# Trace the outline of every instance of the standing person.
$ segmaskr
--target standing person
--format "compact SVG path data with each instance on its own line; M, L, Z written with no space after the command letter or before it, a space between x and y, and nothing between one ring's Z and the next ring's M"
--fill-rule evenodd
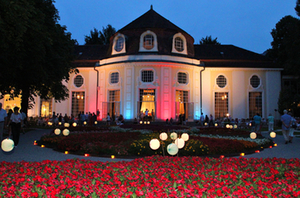
M292 143L292 140L294 136L294 131L297 127L296 120L293 116L291 112L289 114L291 117L291 124L289 132L289 142Z
M3 109L2 108L2 103L0 103L0 142L2 142L3 138L3 134L5 123L6 125L7 117L7 112Z
M261 121L261 117L259 113L257 113L253 118L255 126L255 131L256 133L260 133Z
M210 114L209 122L209 126L214 126L214 123L212 114Z
M107 122L108 127L110 124L110 116L108 112L107 114L106 120Z
M149 110L147 108L145 111L145 118L147 122L148 120L148 116Z
M11 115L10 120L8 125L12 124L11 125L11 128L14 144L16 148L19 142L19 139L21 128L23 124L22 115L23 114L19 113L19 107L14 107L14 113Z
M289 140L289 132L292 120L292 117L291 116L287 114L287 110L285 110L282 112L285 114L281 116L282 126L282 130L283 136L285 140L285 144L288 144Z
M200 126L203 126L204 122L204 117L203 113L201 113L200 120Z
M267 119L268 119L268 131L270 132L274 130L274 118L271 113L270 113Z

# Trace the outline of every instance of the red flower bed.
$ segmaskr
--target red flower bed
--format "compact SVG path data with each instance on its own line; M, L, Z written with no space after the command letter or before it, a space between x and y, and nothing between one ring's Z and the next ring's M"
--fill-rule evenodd
M130 162L120 162L106 163L82 160L53 161L33 162L20 162L16 163L0 162L0 197L70 197L181 197L294 197L300 197L300 159L258 159L230 158L220 159L193 157L163 157L153 156L151 157L137 159Z

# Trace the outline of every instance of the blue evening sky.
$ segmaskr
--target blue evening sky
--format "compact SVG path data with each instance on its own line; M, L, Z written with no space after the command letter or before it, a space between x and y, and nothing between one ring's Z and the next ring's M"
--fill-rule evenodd
M296 4L296 0L146 0L148 1L140 0L56 0L55 5L59 12L60 19L59 24L67 26L67 31L72 33L72 38L77 40L81 46L84 44L84 37L89 34L94 27L100 30L110 24L118 30L134 20L149 10L152 4L155 11L191 35L195 40L195 44L199 44L199 42L202 38L210 35L218 40L222 44L230 44L258 53L262 53L266 50L271 47L272 38L270 33L280 19L288 14L297 17L294 8Z

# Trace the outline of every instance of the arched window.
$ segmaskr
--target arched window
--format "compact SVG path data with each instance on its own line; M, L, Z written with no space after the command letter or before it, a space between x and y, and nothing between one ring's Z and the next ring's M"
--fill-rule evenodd
M74 85L79 88L80 87L83 85L83 81L84 81L82 76L81 75L77 75L74 79Z
M221 76L220 74L216 80L217 85L221 88L224 88L226 86L227 82L226 78L222 75Z

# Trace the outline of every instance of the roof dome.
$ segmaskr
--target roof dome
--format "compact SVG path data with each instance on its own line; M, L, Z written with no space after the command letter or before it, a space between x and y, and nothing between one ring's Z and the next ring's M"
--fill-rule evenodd
M175 55L177 56L181 54L172 53L173 38L175 34L180 33L185 38L186 44L186 54L183 56L194 57L194 41L193 37L177 26L153 10L152 5L150 10L127 25L122 28L118 31L116 33L111 39L110 47L107 53L111 54L112 50L113 43L114 37L120 34L125 35L126 45L126 52L121 55L136 55L142 53L146 53L139 50L140 44L140 39L141 35L147 31L151 31L156 35L157 41L157 49L154 53L154 51L145 52L148 53L164 55Z

